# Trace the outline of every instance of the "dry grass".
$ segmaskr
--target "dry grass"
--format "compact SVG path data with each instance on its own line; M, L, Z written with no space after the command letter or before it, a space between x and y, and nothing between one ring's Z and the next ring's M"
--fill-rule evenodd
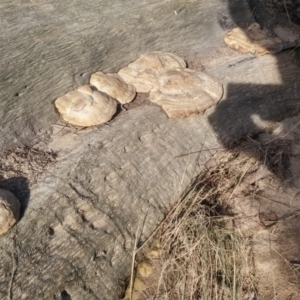
M245 155L227 154L223 155L221 160L194 181L180 201L169 214L159 228L153 240L159 243L159 258L151 259L147 253L149 249L144 251L138 260L143 261L147 260L154 266L155 272L151 277L144 279L146 287L139 295L132 296L132 299L169 299L173 300L186 299L254 299L256 292L254 277L254 271L251 243L240 234L234 226L234 216L231 216L226 202L233 195L235 187L239 186L246 174L257 169L256 159L250 159Z
M165 300L181 300L185 299L198 300L257 299L257 283L255 277L254 257L251 237L245 238L238 228L241 215L232 215L230 204L234 200L255 191L256 182L273 173L279 178L284 178L289 167L289 159L290 147L289 142L275 139L265 141L253 140L249 138L236 149L229 151L218 151L206 166L206 170L196 178L177 204L169 213L148 243L135 251L138 269L142 261L151 264L154 270L151 275L143 278L138 270L135 277L139 284L133 283L131 299L138 300L150 299ZM159 255L155 257L150 255L154 247L158 248Z
M214 203L207 203L207 198L216 196L212 190L205 191L205 187L197 191L193 191L185 199L184 207L180 213L176 212L172 215L172 219L165 226L165 231L160 238L162 242L161 271L159 282L152 296L153 298L162 299L239 299L243 298L245 289L248 294L249 284L252 285L251 273L245 276L243 269L248 260L245 256L247 242L234 229L227 225L228 222L224 216L219 215L218 206Z

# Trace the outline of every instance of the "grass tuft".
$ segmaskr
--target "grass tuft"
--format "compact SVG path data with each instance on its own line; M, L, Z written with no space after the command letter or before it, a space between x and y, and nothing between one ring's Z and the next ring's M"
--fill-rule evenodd
M227 206L227 201L232 195L235 187L239 185L245 174L257 168L255 160L245 156L237 158L237 154L231 154L227 153L221 162L196 179L160 226L153 239L155 246L159 245L159 257L150 258L148 254L151 249L144 249L139 261L148 260L154 267L156 271L151 278L144 279L146 287L135 299L170 299L174 300L191 299L253 299L256 293L251 241L245 239L234 226L234 217Z

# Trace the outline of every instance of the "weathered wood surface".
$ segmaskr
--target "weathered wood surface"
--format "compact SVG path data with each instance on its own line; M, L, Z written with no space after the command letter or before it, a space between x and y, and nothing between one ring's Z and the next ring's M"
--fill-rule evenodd
M23 218L15 228L16 242L14 247L12 238L14 231L1 239L0 250L0 298L4 299L9 292L9 285L14 267L17 268L13 281L12 290L13 299L52 299L54 295L66 290L73 299L118 299L124 287L120 285L129 275L134 238L138 227L143 228L139 243L144 241L155 228L193 178L202 169L212 152L207 150L220 146L215 138L207 120L201 117L182 120L169 120L159 107L149 106L130 111L114 121L110 127L104 127L87 135L83 135L72 152L60 163L59 167L32 191L28 207ZM198 150L205 151L181 157L176 156Z
M209 73L222 81L225 87L225 93L223 99L215 108L213 113L209 116L209 120L220 140L224 145L229 145L242 138L276 127L276 123L288 117L298 114L300 110L300 68L293 63L293 56L289 51L285 51L274 56L268 55L261 57L246 57L240 58L235 61L223 62L209 70Z
M19 143L32 144L46 138L49 127L58 118L53 105L55 98L88 81L89 75L99 69L103 71L116 71L145 51L162 50L177 53L189 61L191 67L203 64L207 72L224 83L225 93L221 103L201 116L178 120L169 120L159 108L146 106L124 113L110 124L78 138L75 147L60 160L55 171L32 189L28 207L23 217L14 230L0 240L0 298L25 299L60 299L64 290L74 299L117 299L124 288L123 282L129 275L134 238L138 225L143 224L142 242L154 229L191 181L203 168L212 152L206 151L176 158L180 154L220 147L217 137L224 143L268 127L271 123L297 112L299 93L299 67L293 63L293 56L287 52L274 56L255 57L239 54L225 47L223 37L226 30L251 19L251 11L239 0L228 2L222 1L81 1L41 1L0 3L0 48L1 62L0 85L0 120L1 126L0 149Z
M0 122L1 126L0 149L23 143L31 144L46 138L49 131L48 126L57 120L58 116L54 109L53 101L58 97L88 81L91 74L98 70L107 71L116 71L135 59L144 51L159 50L173 52L186 57L197 54L218 54L218 48L223 46L223 30L218 23L218 16L225 16L230 24L229 9L224 1L209 3L209 1L184 1L180 0L170 1L111 1L107 0L97 1L54 1L0 1L0 8L0 88Z

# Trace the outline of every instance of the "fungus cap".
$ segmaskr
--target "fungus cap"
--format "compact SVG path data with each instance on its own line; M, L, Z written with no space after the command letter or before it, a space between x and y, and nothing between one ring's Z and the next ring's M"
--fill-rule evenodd
M185 61L177 55L170 53L158 51L148 52L150 53L143 54L135 61L131 63L126 67L121 69L118 73L124 80L126 82L133 85L136 89L137 92L146 93L158 87L158 77L160 73L167 70L178 69L182 69L186 67Z
M152 69L158 71L174 69L182 69L186 67L186 64L184 60L180 57L172 53L165 52L159 51L152 51L154 52L149 52L141 55L137 60L132 63L131 62L128 66L131 68L142 70L148 69Z
M221 98L223 94L223 88L222 84L216 81L206 74L199 71L187 69L181 70L169 70L161 74L159 78L159 85L157 89L150 92L150 101L154 102L161 106L166 113L171 118L180 118L195 114L201 113L208 108L216 104Z
M276 53L282 51L283 47L282 40L277 37L272 36L266 31L261 29L260 25L257 23L253 23L246 29L239 28L235 28L230 31L225 35L224 40L225 44L234 49L243 53L251 53L257 55L262 55L270 53Z
M120 103L125 104L131 102L135 98L136 92L134 86L125 82L118 74L105 74L101 72L97 72L91 75L90 84L96 87L98 91L103 92L107 94L111 97L119 101Z
M117 108L117 102L109 96L107 94L92 90L90 86L83 86L75 90L70 92L63 96L58 98L55 102L55 105L64 120L69 123L73 125L81 126L86 127L97 125L104 123L110 120L116 112Z
M2 235L9 231L9 230L14 224L18 222L20 215L20 204L19 200L15 197L15 195L10 192L6 190L0 189L0 235Z

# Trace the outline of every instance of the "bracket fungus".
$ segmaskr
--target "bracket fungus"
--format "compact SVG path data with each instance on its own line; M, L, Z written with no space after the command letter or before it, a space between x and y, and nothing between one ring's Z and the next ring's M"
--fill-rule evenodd
M20 215L20 204L19 200L15 197L15 195L10 192L6 190L0 189L0 235L2 235L9 231L9 230L14 224L18 222Z
M154 102L161 106L166 113L171 118L179 118L186 117L193 114L197 114L201 113L208 108L216 104L221 98L223 94L223 88L222 84L216 81L206 74L199 71L188 69L182 70L170 70L166 71L159 76L159 85L157 89L150 92L150 101Z
M158 51L147 53L142 55L135 61L131 63L126 67L121 69L118 73L128 84L132 84L136 89L137 92L142 93L146 93L158 87L158 79L159 73L167 70L178 69L184 69L186 65L185 61L177 55L170 53Z
M63 96L58 98L55 102L55 105L64 120L68 122L73 125L81 126L86 127L98 125L106 122L110 120L117 111L117 102L112 98L106 94L101 92L95 91L89 86L86 85L81 87L74 91L72 91Z
M257 55L262 55L270 53L275 53L279 52L283 50L283 44L281 39L277 37L273 37L266 31L261 29L260 25L257 23L253 23L246 29L239 28L235 28L230 31L225 35L224 40L225 44L234 49L243 53L251 53Z
M98 91L103 92L107 94L111 97L117 100L122 104L130 103L135 97L136 93L134 86L125 82L118 74L105 74L101 72L97 72L91 75L90 84L96 87Z

